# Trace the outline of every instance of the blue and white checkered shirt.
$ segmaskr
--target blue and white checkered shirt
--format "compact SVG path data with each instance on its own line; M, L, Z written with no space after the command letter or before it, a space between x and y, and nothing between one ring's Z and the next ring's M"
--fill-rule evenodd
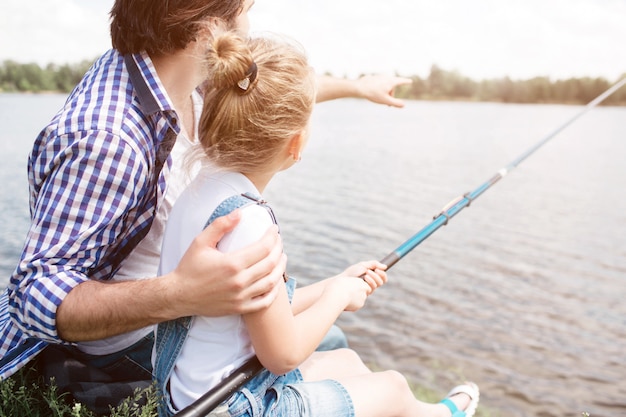
M136 72L131 75L122 55L111 49L97 61L70 95L65 105L42 131L35 141L28 163L31 223L21 258L6 291L0 298L0 379L10 376L31 359L48 343L62 343L58 335L55 322L57 308L73 288L89 279L108 280L114 274L121 261L116 255L127 251L135 235L142 236L150 227L156 206L163 197L171 163L161 144L165 138L179 133L176 114L147 54L133 55ZM157 154L167 159L161 171L158 166Z

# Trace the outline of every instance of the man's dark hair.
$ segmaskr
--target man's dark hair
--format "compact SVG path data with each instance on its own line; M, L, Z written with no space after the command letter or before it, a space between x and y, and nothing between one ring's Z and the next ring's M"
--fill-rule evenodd
M208 18L213 17L221 19L228 23L232 22L242 10L244 0L116 0L110 12L111 20L111 32L112 46L122 54L146 51L150 54L170 53L184 48L191 42L195 40L199 31Z

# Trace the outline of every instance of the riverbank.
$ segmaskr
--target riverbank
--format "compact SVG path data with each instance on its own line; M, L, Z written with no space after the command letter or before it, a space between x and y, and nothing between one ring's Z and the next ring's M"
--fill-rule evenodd
M19 373L13 377L0 382L0 417L26 416L31 417L96 417L93 413L81 404L67 400L66 396L59 393L54 383L46 384L41 379L37 379L33 371L28 370ZM154 388L139 390L117 407L112 407L110 417L157 417L157 407L158 397ZM433 403L439 401L442 395L424 386L412 384L412 389L415 396L423 401ZM499 417L499 414L495 414L480 404L475 417Z
M428 76L423 78L416 75L398 74L413 80L412 84L399 87L394 93L397 97L409 100L448 101L467 101L526 104L586 104L619 80L612 81L598 77L588 77L564 79L554 79L544 76L515 80L507 76L492 79L474 80L465 76L457 71L449 71L433 65ZM33 63L23 64L12 61L0 62L0 92L28 92L43 93L48 92L69 93L89 69L95 60L87 60L74 64L57 65L49 64L45 68ZM622 106L626 105L626 88L622 88L606 100L605 105Z

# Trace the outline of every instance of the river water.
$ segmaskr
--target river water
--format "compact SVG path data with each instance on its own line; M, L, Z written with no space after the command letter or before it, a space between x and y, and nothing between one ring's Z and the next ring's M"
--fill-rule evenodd
M482 415L523 417L538 416L626 416L626 206L626 108L604 107L591 111L555 137L395 265L389 272L390 283L376 292L360 312L344 314L339 321L353 347L373 366L400 370L413 382L431 387L443 395L450 386L466 378L476 381L481 389ZM300 163L275 179L265 191L278 216L289 260L289 272L304 283L337 273L347 265L365 259L382 258L431 221L448 201L480 185L582 109L575 106L409 101L404 109L393 109L358 100L342 100L319 105L314 113L309 144ZM3 287L15 265L28 225L26 158L35 134L63 103L63 95L16 95L0 94L0 147L4 161L1 165L0 272Z

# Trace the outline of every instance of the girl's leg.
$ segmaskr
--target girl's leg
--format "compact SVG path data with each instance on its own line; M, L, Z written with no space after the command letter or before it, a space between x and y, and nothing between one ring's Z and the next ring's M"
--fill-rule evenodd
M299 367L305 381L316 381L328 379L337 379L343 377L367 374L372 373L362 361L356 352L350 349L344 348L330 351L316 351L303 363Z
M336 379L347 389L355 408L355 416L360 417L450 417L451 413L445 405L438 403L426 403L416 399L403 375L395 371L384 371L365 375L341 378ZM470 397L465 394L457 394L450 398L460 410L464 410L469 405Z
M315 381L327 379L337 380L346 388L354 404L357 417L400 417L404 416L419 417L450 417L450 412L444 404L433 404L421 402L415 398L404 376L395 371L371 372L356 353L348 348L325 352L316 352L299 367L305 381ZM458 394L450 398L461 411L468 406L470 399L466 394Z

